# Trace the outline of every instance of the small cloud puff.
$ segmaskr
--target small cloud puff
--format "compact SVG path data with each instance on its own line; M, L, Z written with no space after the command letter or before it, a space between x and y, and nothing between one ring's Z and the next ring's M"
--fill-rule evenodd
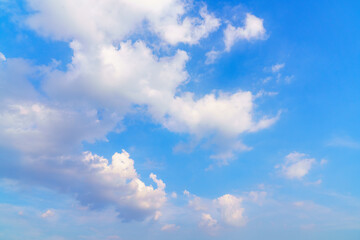
M235 27L230 24L229 23L226 29L225 28L224 35L225 51L229 51L236 41L241 40L243 39L248 41L255 40L265 40L266 38L266 31L263 25L263 19L257 17L249 13L246 14L246 15L244 27Z
M55 213L53 210L48 209L48 210L41 214L42 219L43 218L47 218L52 217L56 214Z
M303 153L293 152L292 152L285 157L285 162L281 165L277 165L276 168L280 168L282 175L289 179L301 179L306 175L308 174L316 160L313 158L307 158L307 155Z
M285 67L285 63L281 63L283 64L276 64L271 67L271 71L274 73L278 72L283 68Z

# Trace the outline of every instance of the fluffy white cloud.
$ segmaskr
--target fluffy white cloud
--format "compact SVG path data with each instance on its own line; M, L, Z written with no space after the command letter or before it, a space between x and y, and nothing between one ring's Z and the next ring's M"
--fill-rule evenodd
M186 53L180 50L172 57L165 57L159 58L152 53L152 50L147 47L144 42L138 41L133 44L128 41L120 44L119 49L112 45L100 45L91 51L88 51L80 42L72 42L71 45L74 51L74 56L71 64L66 72L56 71L49 73L49 78L44 87L48 93L52 96L63 99L69 99L73 102L80 100L90 101L95 105L110 107L117 111L124 112L131 104L144 105L148 105L151 113L156 116L161 116L165 114L167 106L172 100L173 96L176 92L177 87L186 81L188 75L184 68L188 57Z
M89 52L79 42L73 42L74 56L73 60L67 72L56 71L50 72L44 86L47 93L52 96L63 101L92 103L96 107L106 107L113 110L122 116L135 105L144 107L154 120L173 132L193 134L198 139L209 136L214 135L223 139L231 139L234 143L239 135L246 132L254 132L268 127L275 123L279 116L271 117L264 116L259 119L254 119L255 101L256 97L250 92L239 91L231 94L221 92L213 93L197 98L194 93L188 92L179 93L178 88L187 82L188 74L185 69L185 64L188 58L187 53L179 50L174 56L158 58L143 42L138 41L133 44L129 42L121 43L119 49L111 45L101 45ZM233 156L233 151L248 149L244 144L229 144L234 149L227 149L214 158L224 156Z
M155 190L153 186L147 186L140 180L136 171L134 168L134 162L126 151L123 150L122 153L115 153L112 157L111 165L107 159L88 152L84 153L83 161L87 167L88 171L86 174L89 174L87 182L95 192L93 197L115 205L118 209L120 217L126 220L134 218L135 219L141 219L148 215L154 216L158 214L157 210L164 204L166 200L165 185L163 181L157 178L156 174L150 174L150 178L156 183L157 187ZM89 204L94 204L91 198L87 198L87 192L85 196L78 196L80 200Z
M189 193L187 196L189 197L189 207L197 211L202 212L200 221L199 226L207 229L212 231L218 229L221 225L237 227L243 226L247 223L247 219L244 215L245 210L242 205L243 198L234 196L230 194L226 194L216 199L211 200L209 199L204 199L197 196Z
M219 142L235 142L225 154L212 156L217 159L231 156L233 149L239 150L248 149L238 139L240 134L258 131L268 127L276 121L277 117L258 116L255 111L255 98L250 91L238 91L230 93L216 92L199 97L194 93L181 91L180 87L187 83L189 75L185 68L189 57L185 51L173 48L177 43L196 44L219 27L220 21L203 7L197 15L192 17L187 5L182 0L159 0L148 2L137 0L115 0L99 1L93 0L65 1L27 0L31 11L25 23L42 36L68 42L73 54L71 61L63 71L54 66L34 66L22 59L10 59L0 56L0 126L0 146L17 150L21 156L19 161L13 160L7 167L21 169L23 174L2 168L2 176L19 179L29 183L34 183L73 195L84 205L94 208L110 205L115 206L123 220L141 220L147 217L159 218L159 210L166 200L165 184L154 175L149 175L158 187L147 186L140 179L134 168L134 163L126 152L114 154L111 163L106 159L88 152L79 157L79 151L84 141L91 142L105 139L106 134L113 130L127 113L139 108L151 116L155 122L174 132L187 133L199 138L214 137ZM231 195L227 195L211 203L216 205L225 223L232 225L240 225L242 215L241 200ZM233 41L239 38L251 39L260 38L263 27L261 19L248 15L241 34L235 34ZM166 55L155 51L159 39L169 47ZM158 37L155 42L129 39L147 39L149 35ZM29 81L30 77L38 80L36 87ZM231 215L229 209L236 210Z
M177 0L158 0L149 2L145 2L140 0L108 0L99 2L95 0L82 0L76 1L68 0L60 1L52 0L48 1L42 0L28 0L29 6L36 12L27 19L28 25L44 36L49 36L56 39L65 40L71 40L76 39L82 42L91 44L95 43L104 42L120 41L134 33L141 32L148 30L155 33L166 42L170 44L176 44L180 42L191 44L196 44L202 37L207 37L209 33L217 29L220 24L219 20L207 12L205 7L200 10L200 18L187 16L183 17L187 12L188 7L185 1Z
M219 93L217 97L215 94L209 94L195 101L193 93L186 93L180 97L175 97L173 102L169 110L169 116L164 123L167 128L173 131L185 132L189 132L200 136L209 133L220 133L223 135L231 137L236 136L244 132L253 132L261 129L266 128L275 122L277 118L263 118L258 122L254 122L253 117L253 99L254 97L251 92L244 92L240 91L233 94L225 93Z
M228 137L237 136L241 133L255 131L266 128L276 121L276 118L263 118L257 122L253 120L253 97L251 93L239 91L235 93L208 94L201 98L195 97L193 93L179 93L178 88L187 81L188 74L184 68L188 57L184 51L178 50L174 56L158 57L153 52L144 42L140 41L134 43L122 41L145 19L149 21L149 28L171 44L182 42L192 44L197 43L200 38L205 37L219 26L219 20L208 13L205 6L200 11L201 19L185 17L181 22L178 18L186 13L185 5L182 1L166 0L160 0L152 4L144 4L139 1L104 1L100 3L96 1L81 1L76 4L72 1L50 1L30 0L30 6L37 11L29 17L28 22L30 26L40 33L60 39L72 40L70 45L74 52L73 59L66 72L54 71L50 73L44 87L50 95L63 99L82 100L103 106L110 107L123 114L134 104L146 107L155 120L173 132L185 132L201 137L205 135L218 134ZM260 21L262 27L262 21L248 13L244 32L245 36L254 37L257 30L253 30ZM69 27L68 21L74 22ZM62 8L61 12L56 10Z
M229 51L236 41L241 40L243 39L248 41L255 40L264 40L266 37L266 31L263 25L263 19L257 17L247 12L243 28L241 27L234 27L233 25L229 24L228 24L226 30L225 28L224 35L225 51Z
M241 204L242 202L242 198L233 196L234 195L227 194L221 197L220 197L215 201L220 211L223 221L229 225L234 226L242 226L246 224L246 219L244 215L243 216L244 210L244 209Z
M202 213L200 222L198 223L199 227L203 229L206 232L211 235L215 235L220 228L220 225L219 225L217 220L213 219L213 218L210 214L206 213Z
M275 167L280 168L281 172L286 178L293 179L302 179L311 170L312 166L316 161L314 158L308 158L306 154L302 153L294 152L292 152L285 157L285 163L281 165Z
M169 16L158 21L155 21L154 26L155 31L166 41L171 44L174 45L180 42L191 44L195 44L199 42L200 39L208 36L210 32L214 31L220 26L220 21L212 15L208 13L204 6L200 11L201 18L191 18L187 17L181 22L172 16Z
M213 227L215 227L217 225L217 221L214 219L213 219L211 215L206 213L203 213L201 217L201 219L200 226Z
M85 152L80 156L73 155L50 158L51 157L41 160L34 158L23 162L8 164L5 171L2 175L9 178L15 178L27 184L34 184L46 187L59 192L68 194L75 197L82 205L90 209L100 209L111 206L115 208L119 216L123 221L142 220L149 218L158 219L160 215L159 211L166 201L165 183L154 174L149 175L157 187L156 188L151 185L146 185L140 178L134 167L134 162L125 150L120 153L116 153L112 156L111 163L106 159L90 152ZM45 217L51 213L45 213Z

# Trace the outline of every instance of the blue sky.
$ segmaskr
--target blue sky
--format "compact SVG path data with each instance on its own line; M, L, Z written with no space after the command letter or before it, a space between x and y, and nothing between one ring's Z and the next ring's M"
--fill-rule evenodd
M16 1L0 0L0 239L70 240L75 239L246 239L250 240L267 239L360 239L360 192L359 183L360 120L359 15L360 3L356 1L204 1L164 0L144 1L34 0Z

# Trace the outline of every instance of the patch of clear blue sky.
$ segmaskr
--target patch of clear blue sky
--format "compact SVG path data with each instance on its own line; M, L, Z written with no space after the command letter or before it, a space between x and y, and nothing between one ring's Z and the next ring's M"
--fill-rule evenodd
M187 66L192 80L184 89L193 91L200 95L208 93L214 89L233 92L239 89L257 92L261 90L278 92L278 96L268 97L258 100L259 110L272 116L279 110L283 110L280 120L271 128L252 134L241 136L244 143L252 147L251 151L238 154L229 165L204 171L212 162L209 158L209 148L197 147L190 154L173 152L173 147L180 142L190 140L189 136L172 133L153 123L145 117L129 116L123 121L127 129L121 133L111 133L107 136L110 142L84 143L84 149L109 158L116 151L127 150L135 161L135 166L145 182L149 173L154 172L167 183L167 192L176 191L180 194L185 188L200 196L212 198L228 193L240 193L252 190L262 183L275 186L282 185L276 192L291 200L309 200L348 211L344 204L325 194L332 192L347 196L360 197L359 179L360 161L359 149L329 146L326 143L334 137L348 136L360 142L360 65L360 1L256 1L241 1L241 5L235 10L231 8L238 5L239 1L206 1L209 11L219 15L230 15L229 10L242 13L246 10L264 19L264 24L269 36L268 40L251 43L237 43L230 53L223 53L213 65L204 65L205 53L211 49L222 50L222 31L214 33L199 46L183 47L189 52L191 59ZM33 32L18 24L11 13L2 13L0 17L0 51L10 58L17 57L29 59L38 65L50 63L52 58L63 61L62 69L70 61L72 52L66 43L41 38ZM321 178L323 182L320 187L306 186L294 181L286 182L277 176L274 166L282 161L285 155L293 151L304 152L320 161L324 157L329 163L323 168L315 167L305 179L312 182ZM316 233L318 237L299 235L298 239L359 239L359 231L350 231L320 232ZM264 68L278 63L285 63L281 81L277 83L274 74L264 71ZM18 203L22 193L15 197L1 190L1 202ZM294 234L285 232L281 233L272 233L273 239L293 239ZM261 234L248 233L248 239L264 239ZM295 76L288 85L284 81L284 76ZM269 76L274 78L266 84L262 84L261 80ZM36 204L36 200L30 200L25 204L32 205ZM242 24L237 20L236 25Z

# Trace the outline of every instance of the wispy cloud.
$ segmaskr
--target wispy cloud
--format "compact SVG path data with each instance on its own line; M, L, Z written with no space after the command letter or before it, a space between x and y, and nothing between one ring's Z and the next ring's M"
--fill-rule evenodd
M280 63L282 64L276 64L271 67L271 71L274 73L278 72L283 68L285 67L285 63Z
M349 137L335 137L326 142L326 145L332 147L340 147L354 149L360 149L360 142L353 139Z

